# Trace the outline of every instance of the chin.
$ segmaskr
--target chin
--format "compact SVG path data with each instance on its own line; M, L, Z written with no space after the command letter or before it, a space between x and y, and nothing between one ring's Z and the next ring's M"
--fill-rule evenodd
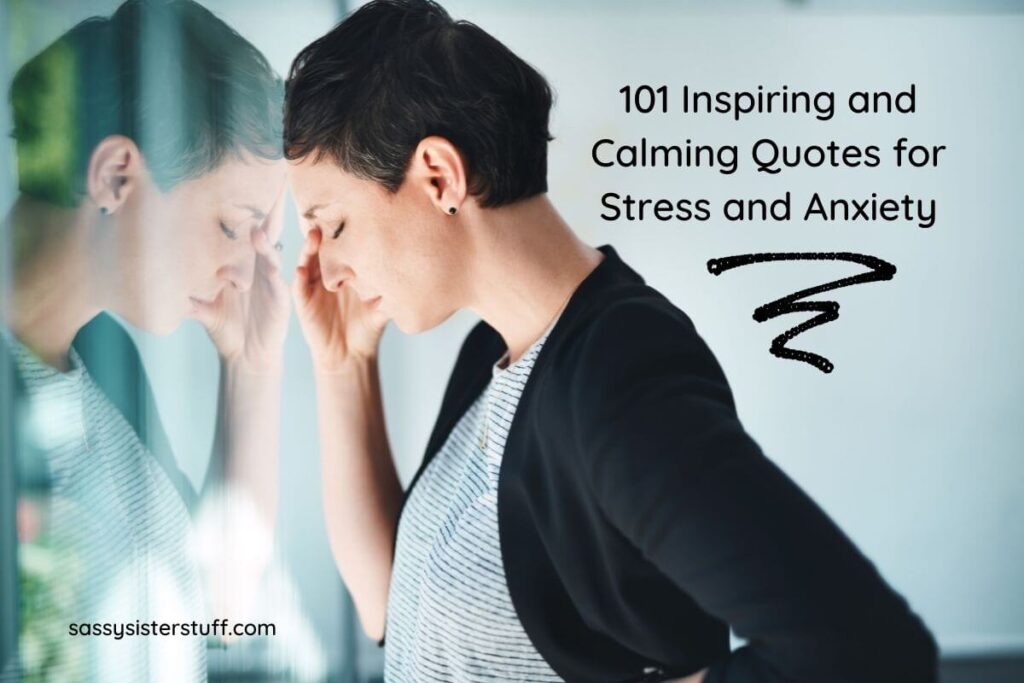
M409 335L417 334L424 331L424 329L418 325L411 325L409 320L408 320L403 317L394 316L389 320L393 324L403 333Z
M158 336L167 336L177 331L183 321L180 317L173 320L165 322L159 325L153 327L153 329L147 329L146 331Z
M422 313L417 313L413 315L396 315L391 318L392 323L401 331L406 334L412 335L428 331L440 325L453 315L455 311L453 310L443 313L434 312Z
M159 336L167 336L175 332L181 325L184 317L167 315L166 316L150 314L136 317L132 317L124 316L124 319L134 327L147 333Z

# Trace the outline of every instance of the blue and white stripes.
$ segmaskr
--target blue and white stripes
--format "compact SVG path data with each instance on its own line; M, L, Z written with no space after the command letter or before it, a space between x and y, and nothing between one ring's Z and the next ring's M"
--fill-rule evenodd
M37 670L36 651L43 647L50 651L43 674L47 680L128 682L143 681L206 681L206 642L201 636L151 637L75 637L69 634L69 623L205 622L205 610L189 515L176 489L128 422L95 383L74 348L70 349L71 370L62 373L48 366L10 335L5 333L26 389L26 438L43 461L51 483L45 494L47 513L40 540L21 546L20 557L23 572L39 574L37 583L46 587L37 603L24 605L21 644L22 670L27 676Z
M530 681L536 683L561 680L534 648L513 609L506 585L498 533L497 500L498 477L509 427L535 360L547 338L546 332L518 361L503 369L504 358L493 366L491 382L455 426L444 445L423 472L408 498L400 521L388 603L385 654L385 683Z

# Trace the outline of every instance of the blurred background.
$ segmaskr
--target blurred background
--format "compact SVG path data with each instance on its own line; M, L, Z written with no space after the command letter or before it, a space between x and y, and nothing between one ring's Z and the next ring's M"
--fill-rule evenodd
M442 3L456 17L475 21L539 69L556 90L549 178L552 197L572 226L592 245L612 243L626 261L690 315L728 374L742 421L764 450L831 515L934 631L944 658L944 681L1024 681L1024 367L1013 359L1024 345L1018 256L1024 249L1014 197L1024 145L1020 125L1024 102L1024 16L1011 0L833 0L625 1L454 0ZM259 621L275 621L279 635L210 654L210 679L371 681L380 677L383 653L361 633L329 553L321 510L313 383L306 347L294 320L287 340L276 561L267 578ZM849 223L607 222L601 219L601 195L609 191L657 199L752 197L773 198L791 190L798 211L813 190L835 198L915 197L937 201L936 225L925 231L907 222ZM179 466L199 486L213 437L217 384L217 356L199 324L189 322L167 338L134 332ZM916 83L917 114L852 116L841 109L829 123L804 116L625 115L620 87L643 84L716 90L829 89L841 95L855 89L903 91ZM389 431L403 484L409 482L422 456L458 346L475 319L461 313L432 331L411 338L390 327L384 337L381 366ZM737 144L742 152L762 136L790 144L879 144L884 161L880 169L792 169L768 178L743 162L734 176L707 169L601 169L591 161L591 147L600 137L635 145L641 137L660 144ZM858 272L850 263L763 264L712 277L706 270L707 259L759 251L853 251L878 256L898 266L895 279L832 292L841 305L841 319L802 335L794 346L825 354L837 367L831 375L767 353L772 338L799 322L792 316L759 324L750 319L754 308L791 292ZM260 49L283 76L298 50L331 28L355 4L334 0L211 0L202 2ZM114 0L4 0L0 6L0 74L5 85L21 64L81 19L115 10ZM904 135L917 144L948 146L937 169L895 169L888 151ZM0 138L0 211L7 212L17 193L12 143ZM286 207L285 263L294 264L300 240L294 205ZM3 107L0 126L10 130L10 107Z

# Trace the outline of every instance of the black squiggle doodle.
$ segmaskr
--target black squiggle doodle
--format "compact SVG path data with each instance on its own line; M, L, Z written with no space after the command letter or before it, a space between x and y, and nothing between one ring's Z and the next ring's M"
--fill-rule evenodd
M798 301L806 297L830 290L863 283L892 279L897 270L894 265L876 257L848 252L806 253L762 253L725 257L709 260L707 264L708 271L716 276L731 269L756 263L791 260L837 260L853 262L868 267L870 271L799 291L761 306L754 311L753 318L759 323L787 313L814 311L818 314L773 339L770 352L777 357L807 362L825 373L830 373L835 367L827 358L811 352L788 348L786 343L808 329L836 320L839 316L839 304L834 301Z

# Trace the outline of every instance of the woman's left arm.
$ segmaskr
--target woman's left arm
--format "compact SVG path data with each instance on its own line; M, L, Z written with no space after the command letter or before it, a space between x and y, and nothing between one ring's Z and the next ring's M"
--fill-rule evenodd
M284 193L283 189L263 226L250 233L256 260L253 283L247 291L227 288L216 302L199 310L199 318L207 330L220 356L220 377L216 431L210 461L201 493L197 526L201 560L217 586L211 586L218 608L237 614L239 605L226 605L223 595L234 595L244 608L269 562L278 500L278 462L283 348L289 316L289 292L281 274L280 256L273 243L280 237L283 218Z
M727 382L712 354L684 314L661 304L631 302L610 306L592 323L571 361L575 369L569 398L582 473L607 517L649 559L707 612L727 623L747 644L703 671L703 683L857 683L866 682L935 683L937 666L935 641L922 622L827 515L783 472L765 456L739 423Z
M285 197L283 187L264 224L249 234L256 255L253 282L248 290L227 287L212 305L200 305L198 316L211 338L220 358L220 380L217 421L213 451L201 494L203 498L225 488L246 496L270 527L276 518L277 494L277 471L283 350L290 308L288 288L281 275L281 256L273 244L281 235Z

